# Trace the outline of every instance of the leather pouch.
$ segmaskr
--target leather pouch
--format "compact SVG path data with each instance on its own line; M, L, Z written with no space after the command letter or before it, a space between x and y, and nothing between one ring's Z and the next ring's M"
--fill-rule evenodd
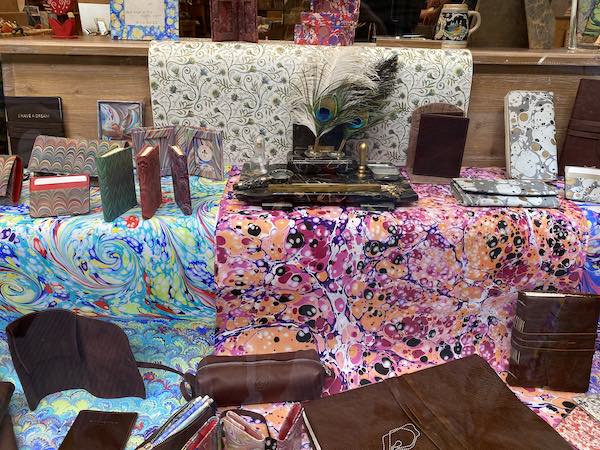
M15 205L19 202L22 187L23 177L23 165L22 160L18 155L8 156L2 155L0 158L0 204L5 205Z
M90 210L90 180L88 175L72 175L69 176L32 177L30 180L30 215L35 218L87 214Z
M556 189L541 181L523 180L491 180L456 178L452 180L451 187L452 192L460 204L464 206L507 207L548 208L558 208L559 202Z
M101 411L83 410L78 415L65 438L59 448L59 450L77 450L81 449L90 450L121 450L125 448L134 425L137 418L137 413L105 412Z
M198 395L209 395L220 407L250 404L285 402L296 402L320 398L326 374L326 370L314 349L293 352L263 355L229 356L207 356L200 362L195 379L186 373L186 381L191 384L192 392L184 393L187 399Z
M3 450L17 450L16 438L14 433L12 421L10 414L9 414L8 409L12 395L14 391L14 385L9 382L0 382L0 448Z

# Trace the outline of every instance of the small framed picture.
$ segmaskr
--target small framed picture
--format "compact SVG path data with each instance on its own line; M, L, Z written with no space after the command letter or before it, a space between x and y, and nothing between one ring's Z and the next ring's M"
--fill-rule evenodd
M98 134L100 140L131 140L131 132L133 129L143 127L143 119L144 103L141 101L119 101L99 100L97 109L98 113Z

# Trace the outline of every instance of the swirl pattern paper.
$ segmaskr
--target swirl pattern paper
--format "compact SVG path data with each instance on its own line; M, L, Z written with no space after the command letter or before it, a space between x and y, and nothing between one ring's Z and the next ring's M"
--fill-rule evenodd
M58 216L78 215L90 213L90 195L89 188L70 188L40 191L32 191L30 197L30 216L36 218Z
M268 158L273 162L283 162L291 149L293 125L288 101L290 76L302 70L308 57L316 52L347 52L349 48L301 46L290 44L261 45L245 43L219 43L188 41L184 42L151 42L149 54L149 70L154 122L156 126L185 125L215 129L223 132L225 164L240 163L253 158L256 137L264 137ZM368 132L371 159L401 164L405 161L410 131L410 116L416 107L435 102L451 103L464 110L468 109L473 69L471 53L463 50L393 49L367 47L363 49L365 60L384 57L394 53L399 55L399 83L389 106L390 120L374 127Z

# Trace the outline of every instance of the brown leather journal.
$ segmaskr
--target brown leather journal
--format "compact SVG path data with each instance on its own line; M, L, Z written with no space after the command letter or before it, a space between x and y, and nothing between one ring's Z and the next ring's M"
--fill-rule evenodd
M559 174L564 175L564 166L600 167L600 80L581 79L576 98L559 162Z
M520 402L482 357L475 355L434 367L322 399L304 403L304 417L308 433L316 449L351 449L374 450L400 448L421 449L468 449L523 450L535 448L570 449L569 444L542 419Z
M575 294L532 292L519 292L516 315L511 338L511 352L507 382L512 385L524 387L545 387L556 390L571 392L584 392L588 391L596 338L596 329L600 312L600 296L589 294Z
M87 410L81 410L58 450L121 450L125 448L131 432L137 418L137 413L106 412Z
M16 439L13 428L12 419L8 411L9 406L14 390L14 385L9 382L0 382L0 448L3 450L17 450Z
M178 146L170 146L169 151L174 197L177 204L181 210L186 215L192 215L192 208L187 157L182 149Z
M461 167L469 123L469 119L458 115L458 111L443 114L431 113L425 113L420 116L419 127L415 151L414 162L410 171L412 181L418 182L417 176L436 177L449 180L460 176ZM444 180L421 180L422 182L433 181L441 182Z
M143 219L149 219L153 217L156 211L160 206L162 199L159 146L146 146L136 156L137 171L140 189L140 202Z

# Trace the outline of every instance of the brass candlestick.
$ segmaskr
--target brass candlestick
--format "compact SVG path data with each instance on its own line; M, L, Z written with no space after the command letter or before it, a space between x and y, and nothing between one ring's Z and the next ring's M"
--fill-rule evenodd
M369 148L367 142L360 143L358 148L359 154L359 164L357 174L359 178L363 179L367 177L367 162L368 152Z

